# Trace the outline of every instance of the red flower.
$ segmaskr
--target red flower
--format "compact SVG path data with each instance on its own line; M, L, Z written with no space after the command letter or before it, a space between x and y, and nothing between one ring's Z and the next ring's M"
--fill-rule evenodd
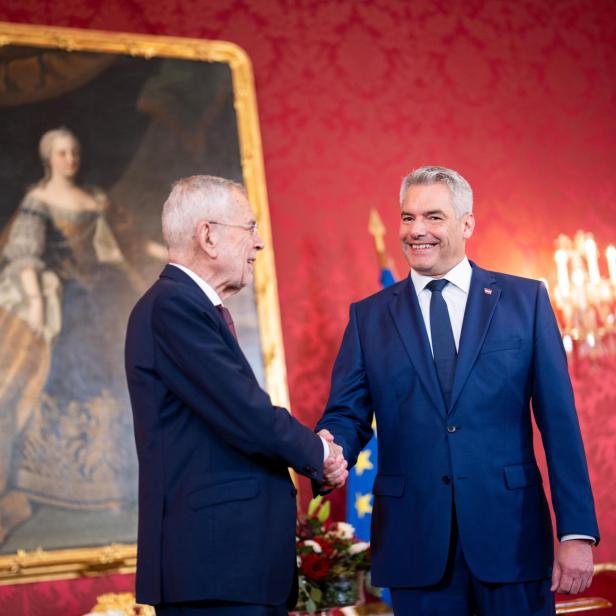
M303 556L300 570L308 578L316 581L324 578L328 573L331 566L329 561L321 556L314 553Z
M329 558L333 556L335 549L331 541L323 537L318 536L313 539L317 544L321 546L323 556Z

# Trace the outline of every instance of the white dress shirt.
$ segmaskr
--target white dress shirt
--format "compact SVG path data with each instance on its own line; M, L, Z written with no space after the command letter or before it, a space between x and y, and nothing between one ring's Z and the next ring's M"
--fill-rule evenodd
M222 305L222 301L216 291L204 280L197 274L188 268L182 265L174 263L168 263L171 265L178 268L191 278L203 291L213 304L215 306Z
M467 256L443 277L449 282L441 292L447 306L453 332L456 349L458 352L464 316L472 275L472 269ZM430 311L431 291L425 287L434 279L431 277L422 275L411 269L411 276L430 343L432 349L432 343L430 321Z
M191 278L202 290L210 300L214 306L223 305L223 303L216 291L204 280L200 276L190 269L182 265L175 263L170 263L168 264L178 268ZM326 460L330 453L328 442L322 437L320 437L323 444L324 452L324 461Z
M442 277L450 283L443 288L442 295L448 310L456 348L458 352L465 310L472 277L472 268L466 255L463 260ZM430 309L431 291L425 287L434 279L430 277L422 275L411 269L411 276L419 304L432 351L432 344L430 322ZM562 537L561 541L576 539L588 540L595 542L595 538L585 535L569 534Z

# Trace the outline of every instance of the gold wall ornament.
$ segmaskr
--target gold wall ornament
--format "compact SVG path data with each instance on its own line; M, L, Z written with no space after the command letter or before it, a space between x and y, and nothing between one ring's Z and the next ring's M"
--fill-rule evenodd
M238 132L241 164L244 182L266 248L255 262L255 291L265 384L274 404L289 408L289 399L272 238L254 82L250 59L240 47L230 42L53 27L16 24L0 22L0 65L20 60L10 50L17 48L41 48L40 58L45 58L45 50L67 51L65 62L70 62L70 53L75 53L82 63L82 73L94 74L114 60L106 61L105 54L146 58L167 58L205 62L219 62L229 65L233 87L233 102ZM110 546L47 550L19 551L15 554L0 556L0 584L10 584L62 578L70 578L107 573L134 571L136 562L136 546L132 544L115 544ZM21 85L21 93L32 87L32 81L24 81ZM63 84L58 82L52 85L58 93L62 90ZM97 54L90 63L87 59L87 53ZM53 93L51 89L41 93L42 98Z
M134 594L130 593L106 593L97 597L97 603L92 609L90 613L95 614L99 613L104 614L110 611L117 612L126 616L156 616L154 608L146 605L136 604Z

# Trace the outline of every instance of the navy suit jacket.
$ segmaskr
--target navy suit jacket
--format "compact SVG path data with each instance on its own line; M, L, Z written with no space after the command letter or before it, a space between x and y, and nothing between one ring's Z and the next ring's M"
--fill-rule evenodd
M296 492L288 471L289 466L313 479L322 479L323 447L319 438L282 408L273 406L266 392L261 389L240 347L215 307L191 278L175 266L166 266L160 278L136 305L129 320L126 345L126 368L133 412L139 464L139 526L138 530L137 601L150 604L211 599L261 604L283 604L291 592L295 574L295 540Z
M558 536L576 532L599 538L586 463L563 346L545 287L540 282L483 270L474 265L464 318L451 403L448 409L443 399L425 327L411 277L351 306L349 321L333 371L331 392L326 411L316 429L327 428L341 445L351 466L370 437L373 412L378 425L378 474L375 480L372 524L373 582L379 586L402 587L431 585L439 581L444 572L449 548L454 497L460 542L474 576L488 582L519 582L550 577L553 558L553 541L550 516L533 450L531 404L546 454Z

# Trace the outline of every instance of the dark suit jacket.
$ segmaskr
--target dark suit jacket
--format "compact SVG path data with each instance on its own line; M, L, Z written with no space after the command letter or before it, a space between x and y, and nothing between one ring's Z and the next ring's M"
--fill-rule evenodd
M599 537L584 453L563 346L545 287L537 281L486 271L474 266L463 324L452 399L449 409L444 403L416 293L409 278L351 306L350 318L334 368L330 400L317 429L328 428L340 443L351 466L371 435L372 416L377 414L379 471L374 484L374 507L372 520L373 582L379 586L402 587L436 584L444 573L450 540L454 494L459 537L467 561L475 577L488 582L514 582L545 578L552 574L553 542L549 512L533 450L531 403L547 458L558 536L576 533Z
M281 604L288 598L295 574L295 535L296 495L287 466L316 480L322 479L323 447L320 439L281 408L272 406L268 395L260 388L238 344L212 303L190 277L174 266L167 266L159 279L136 305L129 320L126 347L126 369L133 411L139 466L139 505L137 601L150 603L216 599L261 604Z

